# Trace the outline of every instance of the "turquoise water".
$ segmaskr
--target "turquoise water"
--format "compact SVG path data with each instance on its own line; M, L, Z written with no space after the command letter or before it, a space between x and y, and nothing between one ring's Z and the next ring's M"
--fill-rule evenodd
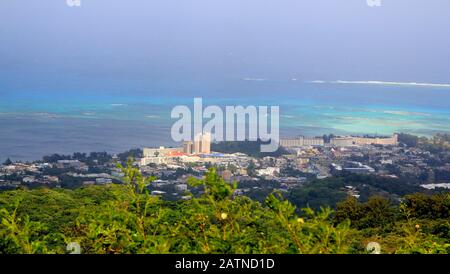
M88 91L74 92L40 91L2 91L0 105L0 159L11 158L21 160L37 159L46 154L53 153L69 153L77 151L98 151L119 152L130 148L151 145L173 145L170 136L170 127L174 121L170 117L170 111L176 105L186 105L192 108L194 96L202 97L205 105L280 105L280 124L282 136L301 134L311 136L328 133L347 134L374 134L385 135L397 132L406 132L421 135L430 136L438 132L450 132L450 89L431 87L403 87L335 84L311 84L288 81L236 81L231 83L210 85L203 88L197 83L181 87L161 86L158 92L133 91L97 92Z

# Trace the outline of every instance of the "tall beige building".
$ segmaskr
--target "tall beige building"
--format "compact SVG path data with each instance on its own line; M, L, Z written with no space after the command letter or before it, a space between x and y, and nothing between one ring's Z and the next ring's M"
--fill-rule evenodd
M202 141L202 135L198 135L194 137L193 146L193 154L197 154L201 153Z
M211 152L211 135L210 133L206 133L202 135L201 142L201 153L206 154L210 154Z
M193 142L191 141L185 141L183 144L183 152L187 154L193 154Z
M185 141L183 144L183 152L187 154L207 154L211 153L211 135L210 133L206 133L204 134L200 134L196 135L193 142L191 141Z

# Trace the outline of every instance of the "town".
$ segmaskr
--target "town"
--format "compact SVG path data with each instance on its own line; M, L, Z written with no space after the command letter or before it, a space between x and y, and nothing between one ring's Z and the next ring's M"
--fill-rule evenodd
M391 183L382 191L389 192L390 187L400 187L396 184L403 184L415 191L443 190L450 189L450 155L448 135L438 135L429 140L405 134L396 134L387 137L369 136L343 136L325 135L321 137L306 137L302 136L281 139L279 151L273 153L257 154L259 146L255 146L255 154L238 148L249 149L251 142L235 142L234 146L227 146L227 142L212 143L210 135L206 133L195 138L193 142L185 142L179 147L164 147L136 149L120 154L110 155L106 152L78 153L68 156L55 154L30 163L13 162L8 159L0 168L0 189L4 190L24 187L31 188L44 186L54 188L72 188L93 185L103 185L121 182L123 174L117 164L126 164L128 158L145 176L157 176L148 187L152 195L160 195L167 199L191 199L191 194L200 191L190 187L188 181L190 177L200 178L210 167L215 167L219 175L229 182L237 182L236 195L255 196L259 191L266 194L275 191L287 193L294 189L300 189L304 186L344 176L371 176ZM357 198L365 184L348 184L340 187L342 191Z

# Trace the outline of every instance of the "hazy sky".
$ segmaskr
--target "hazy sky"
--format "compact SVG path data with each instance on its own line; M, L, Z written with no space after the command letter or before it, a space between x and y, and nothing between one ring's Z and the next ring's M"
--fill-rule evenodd
M188 79L192 81L231 81L248 77L254 78L314 80L370 80L411 82L450 83L450 0L382 0L382 7L369 7L365 0L122 0L81 0L81 7L68 7L65 0L0 0L0 91L11 89L21 90L46 89L107 89L115 85L144 88L149 83L162 83Z

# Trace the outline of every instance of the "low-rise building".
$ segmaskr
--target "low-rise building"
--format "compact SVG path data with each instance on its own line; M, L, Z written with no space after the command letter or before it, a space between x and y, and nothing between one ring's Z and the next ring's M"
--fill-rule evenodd
M311 146L324 146L324 139L322 138L318 138L314 137L310 138L311 137L298 136L300 137L285 139L281 139L280 141L280 145L286 148L296 147Z
M256 170L258 176L275 176L279 174L280 172L280 168L274 167L266 167L268 168L260 169Z

